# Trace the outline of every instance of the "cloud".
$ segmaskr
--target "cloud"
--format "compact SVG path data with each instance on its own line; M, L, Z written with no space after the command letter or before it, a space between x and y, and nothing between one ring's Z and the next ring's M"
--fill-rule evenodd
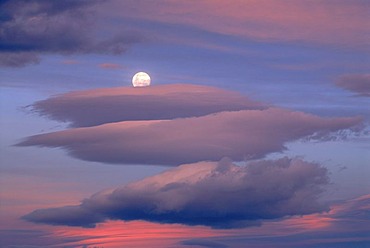
M130 32L109 36L104 39L99 39L97 34L93 33L91 27L94 22L92 14L92 9L102 1L97 0L57 1L31 0L32 1L18 0L12 1L2 1L0 5L2 12L2 19L0 23L0 31L1 35L0 46L0 56L16 62L1 63L2 66L18 67L39 61L38 55L52 53L64 54L79 53L100 53L119 54L124 52L130 45L141 41L141 37L138 33Z
M202 0L195 3L187 1L177 1L163 0L161 5L156 2L140 5L135 1L125 1L125 8L121 8L124 4L120 1L113 1L109 7L110 14L115 16L136 18L163 23L191 26L207 31L261 41L276 42L293 42L337 45L345 47L353 47L357 49L369 49L368 43L369 37L368 27L369 19L367 2L362 0L346 1L316 1L314 5L310 1L278 0L263 0L255 1L235 0L232 5L227 1Z
M71 236L58 236L51 230L44 231L40 230L20 229L2 229L0 232L0 246L3 248L34 248L57 247L63 247L67 248L78 247L73 244L83 241L89 244L93 243L89 240L100 238L99 236L92 237L79 235L79 234Z
M79 128L37 135L29 137L16 145L21 146L61 147L68 151L71 156L84 160L116 164L147 164L168 165L172 166L182 164L208 160L217 161L226 156L235 161L240 161L251 158L260 158L270 153L283 151L285 143L303 138L326 139L331 133L353 128L361 122L361 118L323 118L309 114L276 108L271 108L263 110L249 110L221 112L200 117L182 118L171 120L128 121L111 123L98 126ZM162 113L161 108L155 112ZM129 110L135 114L134 109ZM82 110L84 105L80 105Z
M350 222L354 223L358 221L362 221L363 223L367 223L370 221L370 217L369 213L370 209L370 194L366 195L364 195L354 199L346 201L345 203L339 204L337 205L336 210L331 212L333 213L330 215L339 220L341 220L347 223Z
M317 199L323 188L328 183L327 170L315 163L310 163L297 159L282 158L274 161L270 160L251 162L244 166L233 165L230 160L224 159L219 162L202 162L184 165L124 186L113 190L108 190L97 193L82 201L81 205L37 210L23 217L26 220L38 223L44 223L54 225L65 225L91 227L98 223L108 219L129 221L140 220L161 223L178 223L186 225L202 225L214 228L239 228L258 225L264 220L278 219L287 216L308 214L323 211L328 209L319 203Z
M252 101L238 93L224 90L213 87L185 84L172 84L170 85L159 85L148 87L135 88L131 87L112 88L81 91L77 91L52 97L48 99L36 102L31 106L34 111L53 120L70 122L73 127L90 126L113 122L133 120L147 120L170 119L182 117L189 117L200 116L222 111L232 111L246 109L262 109L267 107L259 103Z
M246 244L250 247L269 247L274 243L273 247L280 248L294 248L298 247L309 248L323 248L364 247L369 247L370 243L370 220L369 216L370 206L370 195L364 195L357 198L338 201L330 206L331 210L327 212L289 218L285 218L281 220L266 222L262 227L254 228L252 227L247 230L234 230L234 232L226 234L222 233L208 237L206 241L211 241L219 242L230 247L242 247ZM262 233L267 233L267 235L258 235Z
M122 66L118 64L110 63L101 63L103 64L99 64L98 66L103 69L118 69L122 68Z
M218 248L226 248L230 246L224 245L224 244L209 240L205 239L188 239L190 240L185 240L179 243L183 244L181 245L190 246L199 246L203 247Z
M51 225L64 225L73 226L94 227L95 223L104 221L104 218L98 214L92 212L87 209L82 208L78 206L68 206L66 207L37 210L33 212L29 215L24 218L32 221L33 218L41 220L42 223L47 223Z
M34 64L38 64L41 60L37 53L31 52L19 52L15 53L9 52L1 52L0 50L0 66L9 67L22 67L26 65Z
M338 86L345 89L353 92L360 96L370 97L370 74L353 74L349 75L345 75L340 77L335 83Z

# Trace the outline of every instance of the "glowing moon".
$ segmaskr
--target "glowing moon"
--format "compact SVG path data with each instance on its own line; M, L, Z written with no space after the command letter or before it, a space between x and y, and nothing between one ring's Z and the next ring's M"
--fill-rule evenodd
M143 72L138 72L133 76L132 83L134 87L142 87L149 86L151 81L151 79L149 75L147 73Z

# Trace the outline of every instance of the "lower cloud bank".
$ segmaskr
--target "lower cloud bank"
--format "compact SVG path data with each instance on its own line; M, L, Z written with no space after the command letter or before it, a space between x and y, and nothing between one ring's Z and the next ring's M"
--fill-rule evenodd
M230 160L225 158L218 162L202 162L191 164L187 164L121 187L96 193L89 198L83 200L80 205L35 210L22 218L28 221L43 224L89 227L94 227L98 223L110 220L121 220L128 221L143 220L158 223L175 223L193 226L198 225L207 226L218 229L241 228L261 225L262 221L277 219L288 216L303 215L327 211L328 207L322 204L318 200L320 194L329 181L326 168L314 163L310 163L296 158L292 159L284 158L277 160L263 160L249 163L244 166L235 165Z
M34 247L41 248L51 247L64 248L91 248L95 247L114 248L126 247L135 248L147 247L158 248L216 247L245 248L247 243L248 248L294 248L298 247L309 248L341 248L346 247L367 248L370 244L370 219L369 215L370 207L370 194L353 199L340 201L330 206L330 211L301 216L296 216L267 221L261 226L253 226L242 229L213 229L202 226L189 226L178 224L159 224L142 221L132 221L128 222L118 221L108 221L96 225L96 228L88 228L61 226L35 225L31 231L24 226L20 229L0 230L0 246L6 248Z

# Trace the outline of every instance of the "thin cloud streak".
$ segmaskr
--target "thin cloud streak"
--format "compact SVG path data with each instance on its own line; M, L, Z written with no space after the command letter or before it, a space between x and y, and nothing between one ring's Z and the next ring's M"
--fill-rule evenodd
M97 65L100 67L98 68L107 69L119 69L123 68L123 66L118 64L112 63L104 63Z

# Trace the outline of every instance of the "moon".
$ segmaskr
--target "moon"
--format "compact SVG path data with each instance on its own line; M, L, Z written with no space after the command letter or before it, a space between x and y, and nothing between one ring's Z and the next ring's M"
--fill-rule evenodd
M143 72L139 72L135 74L132 79L132 83L134 87L144 87L149 86L151 82L151 78L150 77L147 73Z

